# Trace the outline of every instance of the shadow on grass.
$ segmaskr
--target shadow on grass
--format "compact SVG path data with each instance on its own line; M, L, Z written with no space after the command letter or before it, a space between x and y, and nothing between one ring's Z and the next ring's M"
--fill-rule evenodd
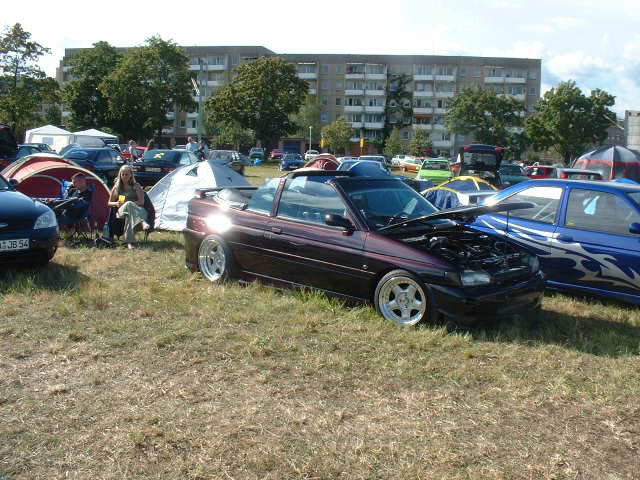
M550 344L598 356L603 356L615 358L623 356L640 355L640 328L627 323L611 321L594 316L588 317L580 317L565 313L561 313L547 310L543 312L540 319L531 326L526 327L504 321L483 330L468 331L476 341L487 341L499 343L512 342L528 344Z
M144 243L139 244L140 247L148 250L155 251L180 250L184 250L184 244L176 240L168 239L162 239L154 240L151 235L148 241Z
M88 277L80 273L76 266L63 265L52 262L47 265L48 266L36 268L24 265L13 265L3 266L0 270L0 294L5 294L13 292L20 292L46 290L55 292L75 289L84 282L88 280Z

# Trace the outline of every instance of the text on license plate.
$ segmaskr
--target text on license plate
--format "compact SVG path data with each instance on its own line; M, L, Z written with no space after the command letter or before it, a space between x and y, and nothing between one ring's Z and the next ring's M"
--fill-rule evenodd
M30 244L29 243L29 239L15 239L13 240L0 240L0 251L4 251L21 250L29 249Z
M155 167L146 167L146 171L151 172L161 172L161 168Z

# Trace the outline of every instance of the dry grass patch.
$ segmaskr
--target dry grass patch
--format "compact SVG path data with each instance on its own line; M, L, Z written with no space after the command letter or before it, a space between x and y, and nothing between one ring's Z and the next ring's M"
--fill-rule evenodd
M62 250L48 270L0 273L0 474L11 480L26 478L346 478L462 478L637 478L640 430L640 338L638 312L627 307L558 295L545 298L546 322L532 329L511 328L507 323L493 329L450 333L440 326L403 329L382 321L369 306L348 307L312 292L284 292L255 285L213 285L184 269L180 236L155 232L148 246L137 251Z

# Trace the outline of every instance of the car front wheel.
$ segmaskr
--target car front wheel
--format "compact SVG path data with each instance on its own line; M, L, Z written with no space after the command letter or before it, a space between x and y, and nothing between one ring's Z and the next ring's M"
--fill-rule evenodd
M203 239L198 252L198 266L203 275L209 280L213 282L224 282L232 275L234 268L234 261L231 253L225 241L217 235L209 235Z
M374 295L374 302L377 310L385 319L393 321L404 326L414 325L426 319L431 310L426 289L420 280L414 275L404 270L393 270L382 277L377 286Z

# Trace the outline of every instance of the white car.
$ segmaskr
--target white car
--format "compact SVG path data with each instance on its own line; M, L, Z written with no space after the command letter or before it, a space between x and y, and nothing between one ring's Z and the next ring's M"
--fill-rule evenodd
M380 155L363 155L358 157L360 161L361 160L374 161L380 162L383 165L388 166L388 162L386 158L384 156Z
M319 153L317 150L308 150L307 152L306 150L304 157L305 161L307 161L311 160L320 154Z
M394 166L400 167L407 159L413 158L412 156L403 154L398 154L391 159L391 165Z

